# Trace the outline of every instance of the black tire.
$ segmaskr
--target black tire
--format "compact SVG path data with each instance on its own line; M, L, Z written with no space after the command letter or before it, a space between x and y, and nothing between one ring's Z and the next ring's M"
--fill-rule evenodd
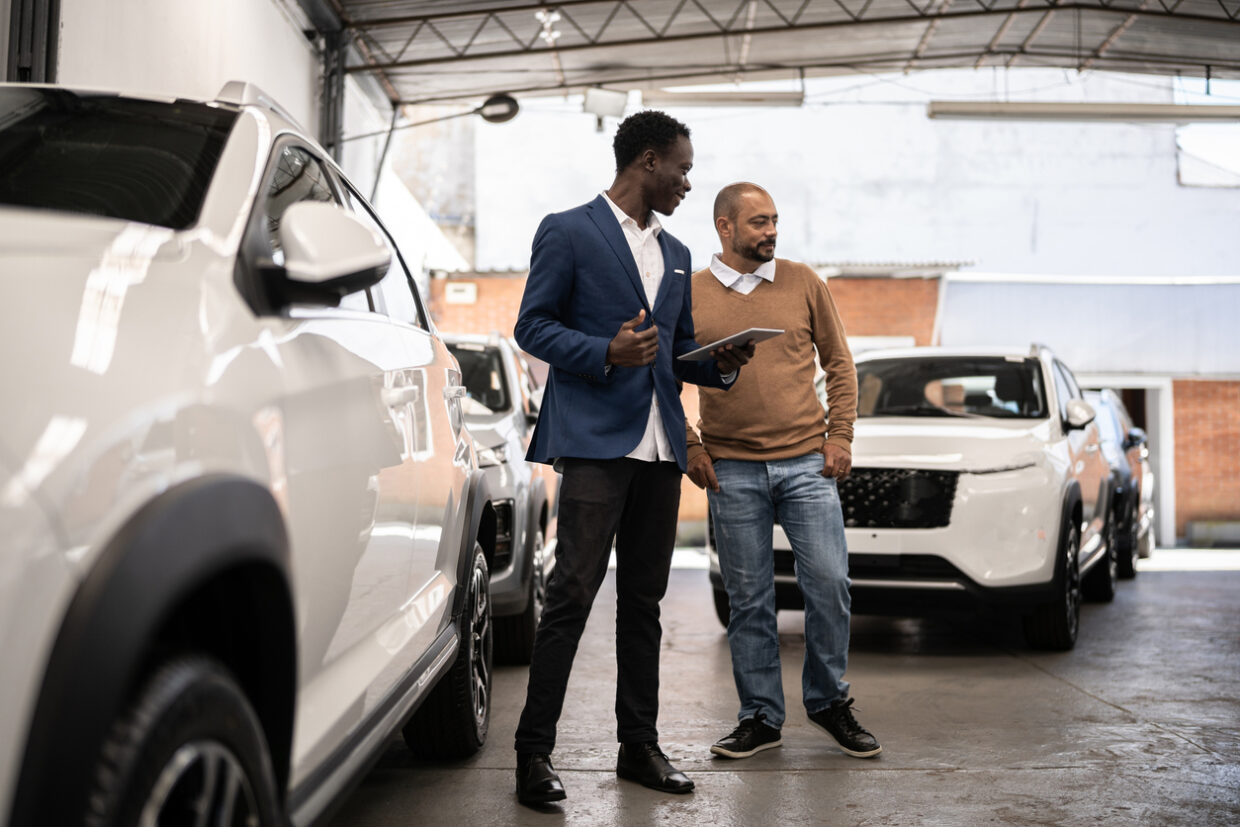
M1139 530L1139 504L1138 499L1135 495L1120 524L1123 528L1117 538L1117 548L1118 576L1122 579L1132 579L1136 577L1137 571L1137 564L1140 554L1138 538Z
M713 589L714 604L717 617L725 629L728 627L730 616L730 605L727 593L721 589Z
M541 560L544 543L542 531L538 530L533 537L532 555L533 559L528 598L525 610L517 615L495 618L494 645L495 661L500 664L529 665L532 656L536 631L545 603L546 586Z
M1116 594L1119 569L1115 522L1112 518L1104 529L1103 538L1107 550L1104 558L1095 564L1083 579L1082 591L1085 598L1094 602L1112 602Z
M1035 607L1032 613L1024 617L1023 625L1025 640L1031 648L1066 652L1074 647L1078 635L1081 596L1078 554L1079 550L1079 529L1074 518L1068 515L1059 545L1056 578L1057 594L1053 600Z
M224 665L204 656L187 655L164 662L146 679L131 707L116 721L104 745L95 770L85 823L91 827L138 824L187 825L202 823L270 827L284 824L270 755L261 725L246 697Z
M460 641L457 656L448 673L441 679L403 730L403 736L410 750L420 757L440 759L459 759L475 754L486 742L490 719L493 639L488 567L480 545L475 544L474 557L464 586L467 590L458 631Z

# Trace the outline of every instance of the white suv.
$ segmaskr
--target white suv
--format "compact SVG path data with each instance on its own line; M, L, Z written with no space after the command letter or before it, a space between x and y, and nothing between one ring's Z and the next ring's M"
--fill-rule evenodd
M368 204L316 144L253 87L229 84L218 101L153 100L48 87L0 85L0 273L8 289L0 310L0 386L7 388L0 437L0 820L13 826L166 823L304 824L316 819L401 727L411 748L429 755L464 756L482 746L489 722L491 645L488 563L495 541L495 516L459 408L464 391L455 361L436 335L399 252Z
M1047 347L1036 345L1026 350L917 348L866 352L856 358L859 397L851 477L839 484L847 540L853 611L917 614L928 609L986 606L1022 615L1027 643L1039 649L1070 649L1077 639L1081 595L1108 602L1115 595L1117 568L1111 468L1102 454L1095 415L1070 371ZM777 525L774 540L779 608L800 608L789 544ZM714 562L711 571L719 616L726 619L726 595Z

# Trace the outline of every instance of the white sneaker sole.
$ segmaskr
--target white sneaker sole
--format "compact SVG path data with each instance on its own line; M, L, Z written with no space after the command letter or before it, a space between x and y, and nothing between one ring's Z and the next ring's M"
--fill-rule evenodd
M771 742L764 743L748 751L732 751L722 747L717 744L711 746L709 751L713 754L732 759L741 759L750 757L762 751L782 746L782 738Z
M825 733L832 738L843 752L851 756L859 758L872 758L878 756L882 751L882 747L880 746L873 750L867 751L858 751L850 749L839 742L830 731L811 719L808 720L812 725Z

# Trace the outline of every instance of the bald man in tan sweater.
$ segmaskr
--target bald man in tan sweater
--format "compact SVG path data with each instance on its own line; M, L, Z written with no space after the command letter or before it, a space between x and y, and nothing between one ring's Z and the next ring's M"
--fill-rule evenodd
M856 721L845 675L849 637L850 602L844 525L836 483L851 471L851 446L857 403L856 374L842 324L825 282L807 265L774 257L778 216L771 195L755 184L739 183L724 188L715 199L714 222L723 248L707 268L692 274L693 317L698 341L713 341L749 327L781 328L786 332L764 343L728 392L699 387L701 436L687 425L688 473L696 485L707 489L722 577L730 603L728 636L740 705L736 729L713 745L710 752L728 758L744 758L782 744L780 730L785 719L776 616L772 543L773 523L778 519L793 548L798 584L805 599L806 653L802 678L803 700L810 721L833 737L845 753L867 759L882 753L877 739ZM814 388L815 350L825 373L830 416L826 418Z

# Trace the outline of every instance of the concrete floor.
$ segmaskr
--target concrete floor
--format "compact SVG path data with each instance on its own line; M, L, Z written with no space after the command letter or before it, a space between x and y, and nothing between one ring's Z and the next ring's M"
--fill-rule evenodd
M336 814L332 827L378 827L382 825L698 825L834 824L845 825L1097 824L1240 825L1240 572L1235 551L1176 571L1172 550L1159 550L1135 581L1123 581L1112 605L1085 604L1078 647L1065 654L1036 653L1024 648L1018 624L995 620L854 618L849 673L858 718L881 740L885 753L874 761L849 758L807 721L800 705L800 665L804 649L801 613L780 613L781 644L788 713L783 747L738 762L712 758L707 747L734 726L736 702L725 635L714 615L705 571L676 569L665 602L660 726L662 747L698 785L692 796L663 795L617 779L614 773L614 578L609 574L578 653L553 758L568 791L568 800L542 813L519 805L513 791L513 734L525 691L525 668L497 667L489 741L474 758L451 766L416 762L397 740Z

